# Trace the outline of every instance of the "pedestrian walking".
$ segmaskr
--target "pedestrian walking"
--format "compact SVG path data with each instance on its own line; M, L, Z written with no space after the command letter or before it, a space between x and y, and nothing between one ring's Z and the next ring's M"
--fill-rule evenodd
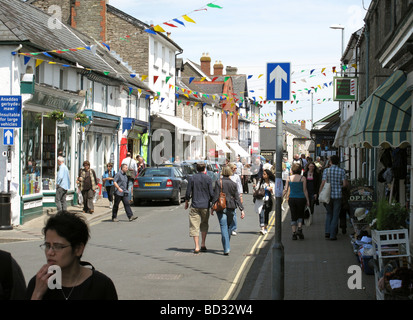
M249 182L251 175L251 170L250 172L251 165L249 164L245 164L243 167L241 179L242 180L243 192L244 193L248 194L249 192Z
M228 255L230 251L231 225L234 217L236 206L241 210L241 219L245 218L244 208L241 202L238 190L237 184L229 178L233 175L233 171L230 165L223 167L222 174L222 178L216 183L215 187L214 196L212 201L213 205L218 199L221 192L225 193L226 197L226 208L222 211L217 211L217 216L219 221L221 232L221 240L223 247L224 251L224 255ZM211 215L213 215L214 210L211 208Z
M230 176L231 180L236 183L237 187L237 190L239 194L241 204L243 204L243 189L241 179L239 174L237 174L237 168L236 164L230 162L229 166L234 174ZM231 235L236 236L237 234L237 219L236 210L235 208L234 213L233 220L230 227Z
M64 157L60 156L59 155L57 159L58 169L56 183L56 190L55 201L57 209L58 212L62 210L67 210L67 206L66 197L67 192L70 188L70 178L68 169L64 162L66 162L65 161Z
M112 209L113 207L113 199L115 187L114 186L115 169L114 171L112 162L107 164L107 169L104 173L102 177L102 181L106 190L108 197L109 204L109 208Z
M96 270L90 263L81 261L82 256L90 236L90 230L83 216L74 213L65 211L61 211L48 219L44 229L43 227L44 242L40 247L44 250L47 263L43 265L37 273L29 282L26 294L26 299L39 300L115 300L118 299L115 287L111 279L102 273ZM55 278L55 287L50 289L49 278L60 273L48 273L49 267L53 265L60 268L61 274L61 278Z
M240 177L242 174L243 162L242 164L241 159L239 155L237 155L235 164L236 166L236 175L237 173Z
M300 239L304 239L302 228L304 218L304 214L305 206L309 206L309 196L307 190L307 179L301 175L302 171L302 166L298 163L294 163L291 168L292 174L287 180L286 185L284 189L285 194L289 192L289 198L288 203L290 208L291 216L292 238L294 240Z
M191 176L189 179L185 197L185 210L189 209L189 201L191 198L191 208L189 214L189 236L193 238L195 247L194 252L196 254L200 252L207 252L206 243L206 239L209 227L209 213L210 203L214 195L214 191L212 185L212 179L204 173L206 166L205 162L198 162L196 165L197 173ZM199 234L201 231L201 247L199 243Z
M146 167L146 165L142 156L139 155L137 158L138 162L137 163L137 175L139 175ZM178 156L177 157L178 159Z
M272 210L274 202L275 178L274 174L269 170L267 169L263 171L262 178L257 184L254 189L254 195L261 193L262 197L254 196L254 207L255 211L259 216L260 233L263 235L267 234L267 230L269 219L269 214Z
M131 221L135 220L139 217L134 216L130 206L128 184L128 178L127 174L128 168L127 164L121 164L121 170L115 175L114 180L115 191L114 194L115 195L114 204L112 210L112 222L118 222L117 215L119 207L121 200L124 206L126 214L130 222Z
M80 169L79 175L77 179L77 182L81 191L83 199L83 213L88 213L93 214L94 210L94 205L93 201L95 194L96 190L98 187L96 176L96 174L94 170L90 168L90 163L87 159L83 163L83 168Z
M310 162L306 167L303 174L307 181L307 190L309 198L310 205L309 205L311 213L312 215L314 212L314 205L319 201L317 200L318 196L319 189L321 182L321 176L319 171L317 167L314 162Z
M132 202L133 186L134 181L136 176L138 172L138 169L136 161L132 158L131 152L127 152L127 156L124 160L123 158L121 165L126 164L128 168L128 170L126 174L128 178L128 184L126 190L128 190L128 199L130 203Z
M255 188L259 180L261 180L263 173L263 164L262 164L259 156L257 156L254 161L254 162L251 167L251 172L252 176L251 176L253 183L253 188Z
M325 238L332 240L337 240L337 233L339 217L341 208L342 194L342 187L348 188L348 182L346 177L345 170L338 167L339 162L339 158L337 155L333 155L330 157L331 167L324 169L322 181L319 191L320 193L324 186L327 180L331 184L331 189L330 202L326 206L327 212L326 216L325 229Z

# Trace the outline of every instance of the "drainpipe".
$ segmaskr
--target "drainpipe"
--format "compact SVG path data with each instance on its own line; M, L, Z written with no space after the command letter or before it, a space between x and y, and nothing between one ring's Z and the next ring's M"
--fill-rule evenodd
M369 96L369 55L370 49L369 51L370 42L370 38L369 25L366 23L366 68L366 100ZM367 175L369 171L368 169L369 165L367 160L365 174ZM366 154L366 158L368 159L369 150ZM368 176L366 176L367 180L368 181L369 181Z

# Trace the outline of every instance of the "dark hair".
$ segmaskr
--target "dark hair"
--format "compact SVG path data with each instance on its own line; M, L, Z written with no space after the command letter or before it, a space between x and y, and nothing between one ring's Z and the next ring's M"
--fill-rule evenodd
M45 237L47 230L54 230L61 237L65 238L72 245L72 250L81 244L86 245L90 237L90 233L88 225L83 216L78 214L65 211L60 211L55 215L50 217L47 221L45 226L42 231L42 232Z
M203 172L205 170L206 166L207 165L203 162L199 162L196 164L196 168L198 172Z
M339 163L339 157L336 155L332 155L330 158L332 164L334 165L338 165Z
M272 171L268 169L265 169L264 171L267 175L270 181L271 180L275 182L275 177Z

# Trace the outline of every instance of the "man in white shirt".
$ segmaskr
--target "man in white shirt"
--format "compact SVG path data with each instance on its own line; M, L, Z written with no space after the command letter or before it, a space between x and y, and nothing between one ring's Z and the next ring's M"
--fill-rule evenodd
M128 182L129 200L131 203L133 191L133 186L134 180L137 174L138 169L136 161L131 157L131 153L127 151L127 157L122 161L121 166L125 163L128 167L127 176L128 174Z
M267 170L266 169L270 170L272 166L270 163L270 160L268 159L266 159L266 163L263 165L263 170Z

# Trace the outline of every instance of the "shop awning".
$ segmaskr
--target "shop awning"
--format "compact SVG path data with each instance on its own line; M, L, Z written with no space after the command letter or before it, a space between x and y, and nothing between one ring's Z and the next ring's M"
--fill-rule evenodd
M250 157L250 156L247 151L244 150L238 143L232 142L231 143L227 143L227 144L235 153L235 155L239 155L241 158Z
M349 137L348 133L353 117L351 116L341 124L337 131L333 145L335 147L348 147L348 143Z
M213 142L216 146L216 150L222 150L224 154L225 153L229 153L232 151L226 146L225 142L216 135L208 135L208 136Z
M182 119L178 117L162 114L158 114L158 116L173 125L174 125L177 131L182 134L193 135L198 135L202 134L202 130L194 126Z
M406 76L403 71L399 70L391 75L382 85L375 90L360 107L353 116L353 120L349 130L349 145L359 147L376 147L380 146L387 147L399 147L411 144L411 95L406 89Z

